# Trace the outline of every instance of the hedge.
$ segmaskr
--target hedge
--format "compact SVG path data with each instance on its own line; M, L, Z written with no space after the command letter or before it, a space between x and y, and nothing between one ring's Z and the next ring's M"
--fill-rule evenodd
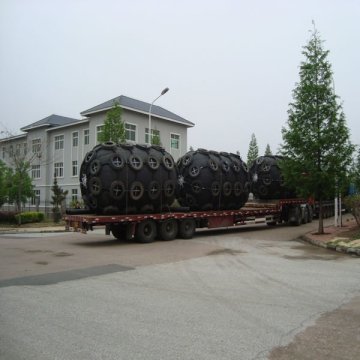
M15 217L17 224L19 221L19 217L21 217L21 224L37 222L40 222L44 220L44 213L40 212L25 212L15 215Z

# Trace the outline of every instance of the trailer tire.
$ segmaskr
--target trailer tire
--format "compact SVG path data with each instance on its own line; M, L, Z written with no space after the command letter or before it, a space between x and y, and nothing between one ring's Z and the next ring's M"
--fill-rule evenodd
M130 226L127 224L119 224L115 225L111 225L111 231L114 237L119 240L124 240L128 241L131 240Z
M304 224L308 223L309 215L309 211L307 206L305 206L303 212L302 220L302 224Z
M195 220L191 218L187 218L180 221L179 230L179 236L183 239L191 239L193 236L195 232L196 226Z
M310 206L308 206L308 223L312 222L313 220L313 216L314 216L312 207Z
M161 240L167 241L175 239L177 235L178 231L178 224L176 220L174 219L168 219L159 223L159 236Z
M292 215L289 216L293 218L294 219L290 220L290 224L293 226L298 226L300 225L302 221L301 210L299 206L294 207L296 208L291 209Z
M156 226L154 221L152 220L144 220L137 225L135 233L136 240L141 243L149 243L153 242L156 236L157 231L156 230Z

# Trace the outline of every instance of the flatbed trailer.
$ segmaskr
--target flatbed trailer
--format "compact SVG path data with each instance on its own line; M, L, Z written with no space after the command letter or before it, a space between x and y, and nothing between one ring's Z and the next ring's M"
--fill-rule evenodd
M164 240L171 240L176 238L191 239L198 228L226 228L240 226L248 224L265 223L269 225L285 222L291 225L297 225L312 221L314 205L302 199L283 199L264 202L256 202L248 203L242 208L238 210L196 211L190 211L184 208L172 209L166 213L142 214L110 215L82 214L69 210L64 218L66 230L70 230L85 233L89 230L93 230L96 226L105 226L105 233L108 235L112 233L115 238L129 240L134 239L143 243L148 243L153 241L157 238Z

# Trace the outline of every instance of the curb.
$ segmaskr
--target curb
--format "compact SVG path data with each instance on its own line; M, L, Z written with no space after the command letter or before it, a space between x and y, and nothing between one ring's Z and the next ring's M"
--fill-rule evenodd
M302 235L300 238L304 241L320 247L334 251L335 251L350 255L360 256L360 248L355 248L347 247L349 248L339 246L335 246L332 244L318 240L312 239L306 235Z
M26 229L6 230L0 230L0 235L15 234L25 234L44 233L59 233L70 232L70 231L63 229L50 229L48 230L43 228L43 229Z

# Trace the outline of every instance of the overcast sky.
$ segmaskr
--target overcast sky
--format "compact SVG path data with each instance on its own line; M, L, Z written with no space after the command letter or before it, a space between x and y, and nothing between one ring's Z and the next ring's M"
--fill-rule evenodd
M80 112L120 95L125 95L151 103L166 86L171 90L158 100L157 104L195 123L188 133L188 146L239 153L246 159L251 134L255 132L261 155L268 142L274 153L282 142L281 129L286 123L288 106L295 84L299 79L299 64L303 60L302 48L309 40L313 19L325 43L324 48L329 50L337 96L341 98L353 142L360 145L360 69L360 0L218 0L59 0L0 0L0 130L18 134L20 128L54 113L80 119Z

